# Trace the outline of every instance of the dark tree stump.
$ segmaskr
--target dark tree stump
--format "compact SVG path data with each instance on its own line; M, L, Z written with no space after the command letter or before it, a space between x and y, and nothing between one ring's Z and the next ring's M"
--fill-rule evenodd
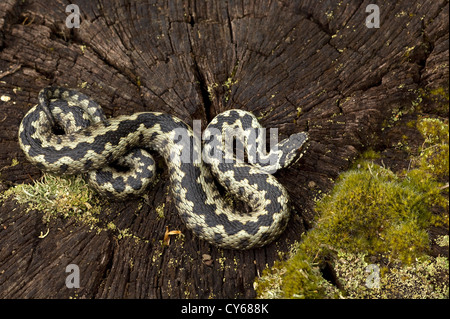
M400 111L410 109L419 89L434 89L448 86L448 1L401 1L380 5L381 25L379 29L366 27L366 1L316 1L265 1L258 3L243 1L176 1L148 3L141 1L74 1L82 12L80 29L66 28L66 1L31 1L7 0L0 3L0 145L1 191L17 183L29 182L39 177L40 171L27 162L17 143L18 126L26 111L37 102L37 93L45 86L52 84L75 88L89 95L102 105L108 116L146 111L163 111L179 117L189 123L200 118L203 128L215 115L227 109L238 108L254 112L266 128L277 127L282 139L295 132L308 131L312 140L307 154L294 166L277 173L277 178L288 190L293 207L293 215L287 230L276 242L264 248L247 251L220 250L194 237L180 220L172 202L166 174L151 191L147 203L135 201L111 204L104 209L104 225L112 222L120 229L128 229L134 237L119 238L118 233L105 228L100 232L70 218L43 224L40 211L26 212L10 198L0 204L0 298L217 298L254 297L253 280L310 227L314 217L314 200L330 188L338 174L348 168L354 158L368 147L383 148L383 127ZM80 266L81 284L80 289L67 289L65 268L70 262ZM160 243L166 227L181 230L184 236L174 240L164 249ZM164 217L159 219L155 207L164 207ZM13 159L18 159L19 165L8 167ZM203 260L204 253L212 257L208 263ZM429 101L428 109L433 110L434 101ZM37 237L48 229L46 238Z

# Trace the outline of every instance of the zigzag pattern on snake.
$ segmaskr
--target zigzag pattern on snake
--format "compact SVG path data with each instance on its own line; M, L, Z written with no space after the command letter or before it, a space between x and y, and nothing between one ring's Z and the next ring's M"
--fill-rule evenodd
M155 175L155 162L148 151L156 151L164 158L169 171L173 200L180 216L190 230L199 237L219 247L234 249L246 249L264 246L278 237L285 229L289 219L288 197L285 188L269 173L291 164L303 154L308 137L306 132L294 134L278 144L278 149L268 154L276 159L268 164L257 154L256 158L247 151L248 161L254 164L239 162L227 152L223 143L216 145L213 138L206 139L203 147L215 150L207 162L195 160L196 141L191 128L175 116L157 112L144 112L107 119L99 105L89 97L74 90L57 87L48 87L39 92L39 104L30 109L21 122L19 130L19 143L28 160L43 170L57 174L87 174L90 183L100 194L122 199L131 194L143 193ZM244 138L240 141L245 147L265 148L265 140L260 132L261 127L253 113L241 110L228 110L218 115L211 121L206 130L226 133L229 129L238 130ZM251 208L251 214L236 212L223 198L216 187L213 176L234 196L246 202ZM247 133L253 129L256 134L256 145L249 145ZM187 155L190 160L179 160ZM119 167L128 167L125 171ZM184 132L184 139L179 133Z

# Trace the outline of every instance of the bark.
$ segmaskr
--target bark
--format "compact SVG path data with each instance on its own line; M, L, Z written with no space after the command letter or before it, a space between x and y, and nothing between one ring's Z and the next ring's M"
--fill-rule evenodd
M75 88L90 96L102 105L108 117L144 111L162 111L179 117L189 123L200 118L203 129L213 117L224 110L237 108L253 112L267 128L278 128L281 139L295 132L308 131L311 140L308 152L295 165L276 174L289 193L293 207L292 219L285 233L274 243L264 248L245 251L220 250L192 236L179 218L171 200L167 172L163 172L159 182L148 193L148 200L109 204L104 208L101 232L71 218L59 218L47 224L42 221L42 212L28 211L10 198L0 204L0 298L229 298L256 297L252 282L266 267L271 265L312 225L314 217L314 201L330 188L338 174L347 169L361 152L370 147L381 151L390 147L385 127L398 114L410 111L419 91L445 88L448 97L448 1L398 1L380 4L380 28L368 28L365 23L367 2L358 1L194 1L72 1L80 7L81 23L80 28L67 28L66 1L33 1L7 0L0 3L0 166L0 191L18 183L29 183L42 173L26 160L17 142L18 125L28 109L37 103L37 93L45 86L53 84ZM67 289L65 267L72 262L80 267L81 288ZM166 226L183 231L183 235L164 248L160 243ZM439 115L436 100L424 101L424 110ZM121 229L128 229L133 237L121 237L119 232L104 226L111 222ZM158 218L156 207L164 207L164 218ZM13 159L19 160L19 165L9 167ZM49 230L47 237L38 237Z

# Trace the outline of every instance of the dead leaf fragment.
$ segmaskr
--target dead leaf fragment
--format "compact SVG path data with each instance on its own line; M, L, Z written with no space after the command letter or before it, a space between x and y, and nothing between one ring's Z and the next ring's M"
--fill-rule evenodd
M163 244L168 246L170 242L170 236L173 235L177 235L181 234L181 231L177 230L169 231L169 227L167 226L166 225L166 230L164 235Z

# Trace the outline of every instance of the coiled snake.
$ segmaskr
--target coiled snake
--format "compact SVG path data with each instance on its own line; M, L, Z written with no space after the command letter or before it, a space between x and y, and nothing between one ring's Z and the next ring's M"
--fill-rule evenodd
M19 130L19 143L28 160L43 170L58 174L87 174L91 185L104 195L123 198L130 194L142 193L155 175L155 162L147 150L156 151L165 159L169 172L174 202L181 218L190 230L199 237L222 248L245 249L260 247L272 241L283 232L289 219L288 197L285 188L269 173L292 163L302 155L308 135L303 132L292 135L278 144L278 150L271 150L264 161L260 153L254 151L266 147L265 136L260 132L261 127L254 115L243 110L229 110L218 115L211 121L203 135L204 141L203 160L199 158L198 139L188 125L174 116L156 112L144 112L107 119L99 105L87 96L77 91L64 88L48 87L39 92L39 104L30 109L21 122ZM237 130L240 141L246 150L248 163L239 161L226 149L222 138L230 129ZM233 195L247 203L252 210L250 214L237 213L223 198L216 186L213 176ZM213 132L221 132L220 137L215 136Z

